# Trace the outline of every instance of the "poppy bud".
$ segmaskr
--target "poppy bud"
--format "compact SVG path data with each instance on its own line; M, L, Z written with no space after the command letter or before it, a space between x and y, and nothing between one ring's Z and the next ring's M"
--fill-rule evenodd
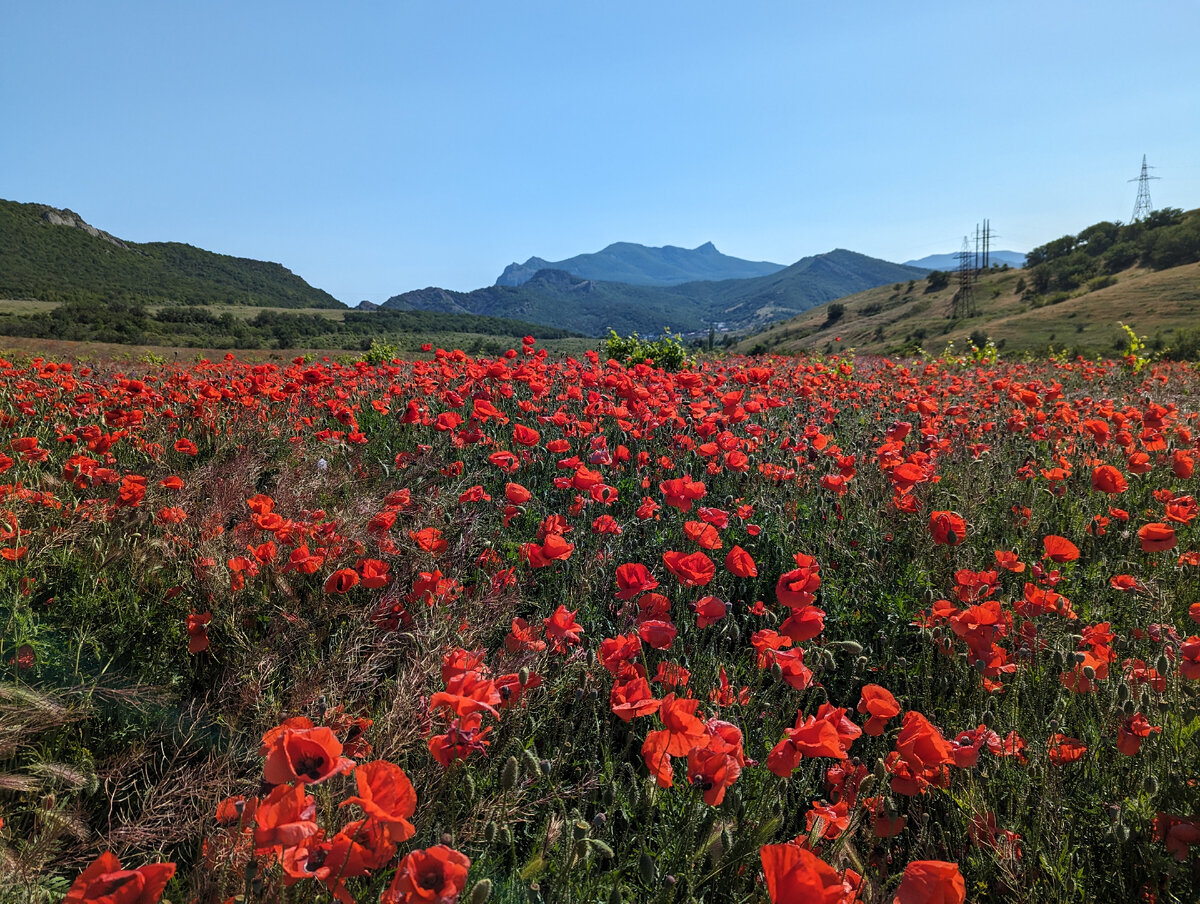
M1054 650L1051 659L1053 666L1056 670L1061 670L1065 667L1066 659L1062 651L1058 650Z
M772 664L771 673L774 680L781 681L783 677L783 673L782 666L777 661Z
M509 756L504 765L502 772L500 785L503 792L511 791L516 785L518 777L519 765L515 756Z
M890 820L895 820L897 813L893 800L889 797L884 800L883 808L885 816Z
M492 883L490 879L482 879L475 883L470 894L469 900L470 904L485 904L490 899L492 891Z
M1126 701L1130 699L1130 691L1128 685L1123 683L1118 686L1116 695L1118 702L1122 704Z
M530 675L529 669L527 666L523 666L518 673L518 677L521 687L525 687L528 683Z
M981 717L981 722L986 725L990 725L994 723L995 719L994 713L990 710L985 710Z
M1084 677L1088 680L1095 680L1096 674L1094 667L1090 665L1085 665L1083 671Z
M453 844L453 837L449 832L444 832L440 837L440 842L441 844L449 846Z
M514 843L514 839L511 827L506 824L501 830L501 840L504 845L510 846Z
M1136 703L1131 699L1126 699L1122 705L1121 708L1125 715L1132 715L1136 710Z
M1155 776L1151 774L1147 774L1143 783L1143 789L1147 794L1152 796L1158 792L1158 782Z
M852 640L846 640L833 643L829 645L829 649L844 652L853 657L858 657L863 653L864 647L859 643Z
M1048 724L1050 731L1057 731L1059 727L1059 723L1057 719L1051 719Z
M873 774L877 782L883 783L887 778L887 769L883 758L878 758Z
M1155 667L1160 675L1164 675L1169 671L1170 665L1168 658L1165 654L1160 654L1157 660Z
M494 842L498 833L498 829L495 821L489 821L486 825L484 831L484 838L486 842L490 844Z
M608 898L608 904L622 904L622 897L620 891L619 883L613 886Z
M1151 704L1151 699L1147 690L1144 689L1140 697L1140 709L1148 709Z
M534 750L531 748L524 751L522 757L525 763L527 770L534 775L538 775L540 771L540 767L538 759Z
M860 656L855 661L855 672L858 673L865 669L868 664L868 658L865 656Z
M606 843L597 839L588 839L587 843L596 854L601 858L607 860L611 860L615 858L615 853L611 847Z
M862 796L868 796L877 783L874 775L867 775L859 784L858 794Z
M740 629L736 622L728 622L727 635L735 644L740 640Z
M258 870L258 865L255 860L251 859L246 865L244 869L244 877L247 882L249 882L257 876Z
M646 885L651 886L656 883L657 875L657 870L653 860L645 851L640 855L638 867L640 877Z

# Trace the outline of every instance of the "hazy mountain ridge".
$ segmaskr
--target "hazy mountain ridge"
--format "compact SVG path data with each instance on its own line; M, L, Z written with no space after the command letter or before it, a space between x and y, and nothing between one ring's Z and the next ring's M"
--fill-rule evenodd
M417 309L516 318L601 336L610 328L620 333L658 334L665 328L685 332L703 331L716 324L721 330L748 329L791 316L838 297L880 285L925 277L926 270L896 264L841 249L810 257L770 274L753 278L696 281L669 286L648 286L583 278L558 269L542 269L518 286L492 286L462 293L433 287L402 293L383 302L383 309Z
M922 267L932 270L957 270L959 266L959 252L954 253L936 254L928 255L920 259L906 261L904 265ZM995 263L1001 265L1007 264L1011 267L1020 268L1025 266L1026 254L1009 250L997 250L989 252L989 263Z
M523 264L511 263L496 280L496 286L521 286L541 270L560 270L582 278L635 285L666 286L704 280L746 279L767 275L785 269L783 264L749 261L723 254L710 241L692 250L670 245L655 247L627 242L616 242L598 252L581 254L558 262L548 261L539 257L531 257Z

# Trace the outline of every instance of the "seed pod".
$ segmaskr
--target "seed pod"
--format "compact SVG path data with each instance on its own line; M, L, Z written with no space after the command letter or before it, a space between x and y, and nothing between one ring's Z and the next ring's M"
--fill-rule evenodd
M586 837L590 830L590 825L581 819L574 822L572 829L572 834L575 839L582 839Z
M591 825L592 831L599 832L603 830L607 822L607 815L603 812L599 812L593 817Z
M490 879L480 879L474 886L471 891L469 899L470 904L485 904L490 899L492 891L492 883Z
M519 769L518 761L515 756L509 756L505 762L502 772L500 785L502 791L506 793L512 790L517 784Z

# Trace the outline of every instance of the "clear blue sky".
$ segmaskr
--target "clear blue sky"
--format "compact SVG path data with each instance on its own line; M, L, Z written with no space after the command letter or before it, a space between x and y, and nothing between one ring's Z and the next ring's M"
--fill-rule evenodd
M1001 248L1022 250L1103 219L1129 219L1143 152L1163 181L1151 183L1155 206L1200 207L1200 2L1166 2L856 3L459 0L364 2L3 2L0 7L0 197L73 208L93 224L133 241L176 240L230 254L278 261L350 304L432 284L464 290L491 283L506 264L537 255L552 261L621 241L694 247L709 239L727 254L784 264L840 246L896 261L955 250L982 217L990 217Z

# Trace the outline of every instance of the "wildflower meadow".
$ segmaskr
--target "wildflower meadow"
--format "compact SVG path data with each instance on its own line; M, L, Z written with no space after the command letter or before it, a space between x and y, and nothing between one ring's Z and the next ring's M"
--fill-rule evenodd
M1011 362L985 357L708 358L679 368L551 356L530 338L495 359L438 349L418 360L152 363L0 362L0 900L107 904L301 902L565 904L569 902L863 902L1196 902L1200 896L1200 576L1196 460L1200 453L1200 375L1192 365L1128 360Z

